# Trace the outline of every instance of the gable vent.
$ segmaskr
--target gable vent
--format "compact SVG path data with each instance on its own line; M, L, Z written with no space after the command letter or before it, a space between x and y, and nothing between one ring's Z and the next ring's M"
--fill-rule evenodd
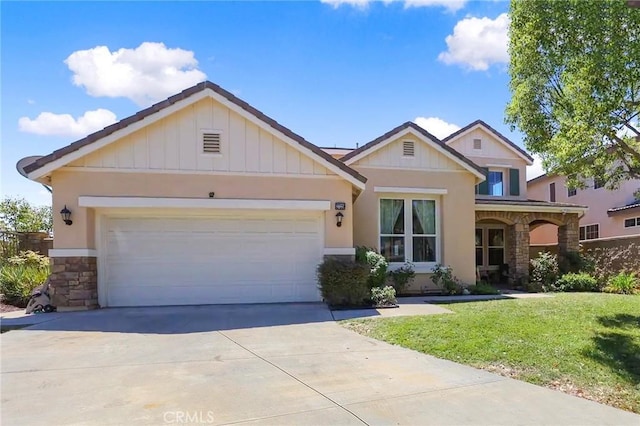
M415 149L414 142L412 141L403 141L403 156L408 156L413 157L415 154Z
M482 147L482 143L481 139L473 139L473 149L480 150Z
M203 153L210 153L219 154L221 151L221 137L220 133L203 133Z

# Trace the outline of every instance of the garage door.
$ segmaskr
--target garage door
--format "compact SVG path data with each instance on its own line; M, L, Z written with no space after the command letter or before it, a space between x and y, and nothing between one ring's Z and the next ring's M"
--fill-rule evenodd
M103 226L103 248L100 285L108 306L138 306L319 301L320 297L316 282L315 271L322 258L323 232L320 213L277 213L260 215L235 212L223 216L189 217L107 217Z

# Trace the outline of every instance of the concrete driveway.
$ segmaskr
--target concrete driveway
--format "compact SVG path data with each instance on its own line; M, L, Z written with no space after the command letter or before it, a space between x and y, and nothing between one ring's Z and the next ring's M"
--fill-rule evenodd
M292 304L286 305L220 306L113 309L61 314L27 329L9 331L0 337L2 360L1 416L3 425L121 424L250 424L281 425L361 424L508 425L523 424L602 425L640 425L640 416L383 343L346 330L334 322L331 313L321 304Z

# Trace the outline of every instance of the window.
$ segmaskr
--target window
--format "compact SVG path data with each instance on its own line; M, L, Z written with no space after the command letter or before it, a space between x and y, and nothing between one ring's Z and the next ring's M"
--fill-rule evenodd
M567 188L567 193L568 197L571 197L576 195L577 193L577 189L575 188Z
M473 149L477 150L481 150L482 146L482 142L481 139L473 139Z
M418 263L437 262L436 201L420 199L380 199L380 253L390 262L409 262Z
M549 198L551 202L555 202L556 200L556 190L555 192L556 187L555 183L551 183L549 186Z
M504 229L488 229L488 266L501 266L504 262Z
M604 186L604 182L600 179L596 178L594 180L594 189L598 189L603 187Z
M415 154L415 149L414 142L412 141L403 141L403 156L413 157Z
M579 240L584 240L599 239L599 224L588 225L579 227Z
M485 267L485 269L496 270L505 263L505 228L500 226L490 225L476 228L475 232L476 266Z
M624 227L627 228L633 227L640 226L640 217L636 217L638 218L633 218L625 219L624 223Z
M489 195L498 196L502 196L504 192L503 191L504 187L503 182L503 173L499 171L489 171L488 176Z
M475 233L476 258L476 266L484 266L483 249L484 251L483 244L483 228L476 228Z

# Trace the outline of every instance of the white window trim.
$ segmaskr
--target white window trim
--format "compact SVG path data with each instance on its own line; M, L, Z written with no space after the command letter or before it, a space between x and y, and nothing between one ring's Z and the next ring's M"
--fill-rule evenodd
M376 225L378 230L377 247L378 252L381 253L381 245L380 241L382 236L388 236L389 234L381 234L380 229L380 222L381 214L380 201L385 199L390 200L404 200L404 217L405 231L403 234L391 235L398 237L402 236L405 240L405 262L389 262L389 270L395 270L401 267L407 262L412 262L415 273L431 273L437 263L442 263L441 254L441 234L440 197L408 196L387 196L378 198L377 221ZM434 262L413 262L412 258L413 252L413 233L407 233L407 226L412 224L412 208L411 201L416 200L435 201L435 227L436 231L435 238L436 241L435 246L436 254ZM423 235L426 236L434 236L432 235Z
M579 226L579 230L580 232L580 228L585 228L585 239L579 239L579 241L588 241L598 239L600 238L600 232L599 223L592 223L590 224L581 225ZM598 236L595 238L587 238L587 227L589 227L590 226L597 226L598 230Z
M443 195L448 193L448 190L443 188L425 188L403 187L378 187L374 187L374 192L378 193L399 194L430 194Z
M199 132L199 151L200 155L208 157L222 157L225 150L226 143L225 142L225 135L223 129L213 129L201 128ZM204 133L216 133L220 134L220 153L208 153L204 152Z
M631 217L623 219L623 227L626 229L630 228L639 227L640 225L640 217ZM625 223L628 220L634 220L635 224L631 226L626 226Z

